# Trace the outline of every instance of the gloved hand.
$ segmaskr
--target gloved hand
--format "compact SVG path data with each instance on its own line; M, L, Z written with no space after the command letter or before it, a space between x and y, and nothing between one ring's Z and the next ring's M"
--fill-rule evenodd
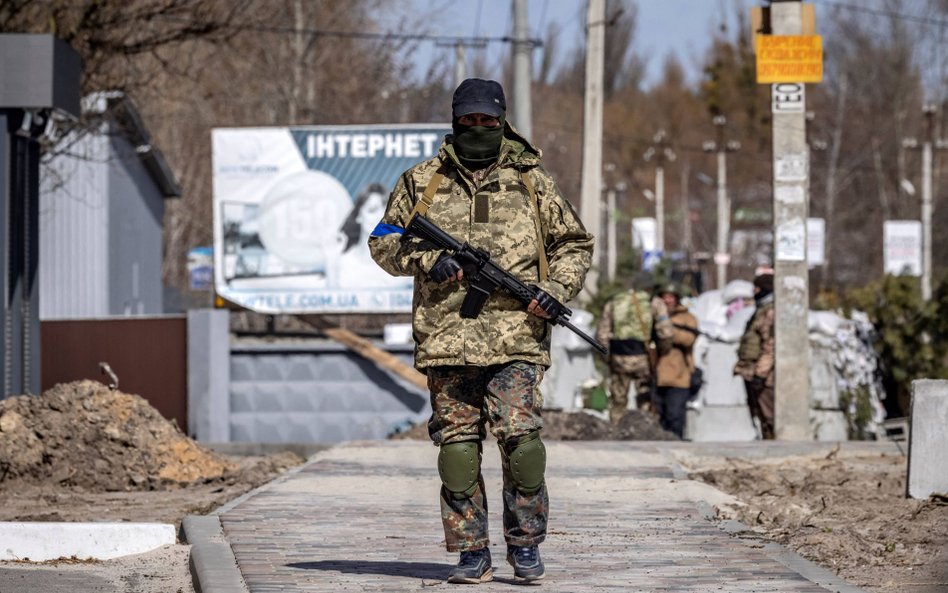
M530 285L535 291L534 301L528 307L528 311L539 317L546 318L556 318L561 314L564 308L555 298L545 291L534 285Z
M750 382L752 387L755 391L760 392L765 389L765 384L766 378L755 375Z
M443 252L436 261L428 273L429 278L435 282L442 283L457 276L459 272L463 272L462 266L453 256L446 252ZM460 280L459 276L457 279Z

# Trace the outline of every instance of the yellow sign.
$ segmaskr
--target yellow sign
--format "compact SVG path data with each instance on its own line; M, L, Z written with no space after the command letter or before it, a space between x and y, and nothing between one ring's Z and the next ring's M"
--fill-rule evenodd
M770 7L751 7L751 33L753 40L753 50L756 54L757 49L756 44L758 35L768 35L772 33L770 22ZM816 18L814 4L801 3L800 7L801 11L801 35L816 35Z
M821 82L823 77L823 63L822 38L818 35L757 35L757 83L762 84L804 82Z

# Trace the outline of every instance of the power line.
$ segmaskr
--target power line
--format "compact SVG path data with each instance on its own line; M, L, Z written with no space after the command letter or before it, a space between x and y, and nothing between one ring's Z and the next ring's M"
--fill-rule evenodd
M307 34L316 37L326 37L350 39L389 41L430 41L450 45L461 43L471 45L493 43L514 43L518 41L512 36L452 36L434 35L419 33L415 34L405 33L382 33L359 31L337 31L321 29L254 25L228 25L230 29L243 32L253 32L287 34ZM191 19L163 16L161 20L191 23ZM525 40L533 47L540 47L544 44L539 37Z
M813 0L820 4L873 15L878 16L883 16L930 26L948 27L948 20L944 19L924 17L919 15L912 15L885 9L880 9L834 0Z

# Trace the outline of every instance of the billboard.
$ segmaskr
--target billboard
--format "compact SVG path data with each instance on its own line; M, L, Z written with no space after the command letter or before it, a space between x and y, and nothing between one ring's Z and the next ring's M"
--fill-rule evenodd
M656 218L652 217L632 218L632 233L633 247L640 251L642 255L643 261L642 265L644 270L651 271L661 260L663 253L656 249L656 235L657 233Z
M411 311L412 277L391 277L371 259L366 243L369 234L381 218L391 190L400 174L415 164L435 155L450 125L404 125L272 127L268 128L219 128L212 131L215 290L219 296L251 310L266 313L375 313Z
M899 275L922 276L922 225L920 221L914 220L889 220L884 222L884 240L883 249L885 274Z
M189 279L189 288L193 291L207 291L211 290L213 283L213 248L204 246L193 248L188 251L187 258L187 267Z

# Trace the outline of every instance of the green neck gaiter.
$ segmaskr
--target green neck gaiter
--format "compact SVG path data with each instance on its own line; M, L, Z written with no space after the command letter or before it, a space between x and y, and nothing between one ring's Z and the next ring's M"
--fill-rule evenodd
M504 134L503 121L500 126L492 128L481 126L464 126L455 122L453 126L454 135L453 144L458 158L469 168L476 169L486 166L495 161L499 154Z

